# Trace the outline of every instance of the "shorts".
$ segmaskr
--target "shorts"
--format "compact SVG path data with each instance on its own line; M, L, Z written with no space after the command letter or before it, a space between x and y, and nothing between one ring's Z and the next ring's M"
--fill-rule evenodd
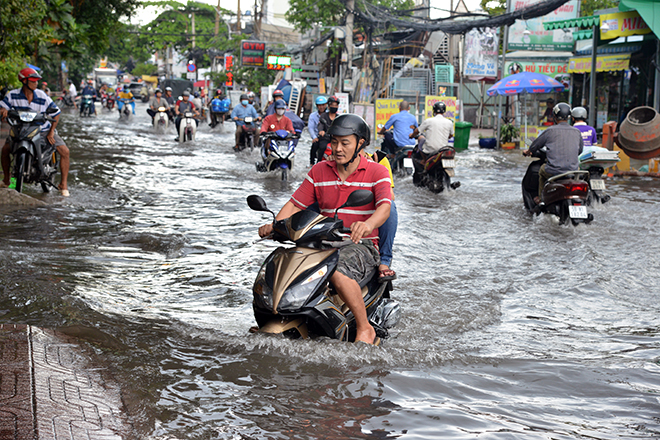
M54 145L55 147L63 145L65 145L65 143L61 137L58 134L57 130L55 128L54 133ZM48 131L46 131L41 133L42 138L44 142L48 142L47 137ZM6 138L6 144L10 144L10 138Z
M380 258L379 254L371 240L362 240L359 244L353 243L344 247L340 248L338 264L336 270L342 274L356 281L358 284L362 284L371 273L373 269L377 267L380 262Z

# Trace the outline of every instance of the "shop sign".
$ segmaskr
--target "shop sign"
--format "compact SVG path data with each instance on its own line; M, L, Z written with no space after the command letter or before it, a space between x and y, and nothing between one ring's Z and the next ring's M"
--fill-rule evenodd
M599 72L625 70L629 69L630 54L620 54L618 55L609 55L597 56L597 62L596 71ZM569 60L568 73L580 73L591 72L592 68L591 64L592 60L591 57L581 57L577 58L573 58Z
M259 67L264 67L266 56L266 43L257 41L241 41L241 59L240 66Z
M600 16L600 39L612 39L626 36L648 34L651 30L641 17L637 11L630 11L611 14L605 14Z
M224 59L224 67L226 72L227 70L227 81L225 82L225 86L228 87L233 87L233 75L231 71L233 66L233 55L225 54Z
M457 114L457 97L437 96L425 96L425 113L424 115L425 119L433 117L433 105L437 102L444 102L446 106L446 111L444 115L446 118L450 119L455 122Z
M375 106L375 114L376 126L385 125L391 116L399 112L399 104L404 100L400 99L377 99Z
M465 36L465 60L464 75L470 77L497 77L498 57L498 42L497 29L493 28L482 28L469 31Z
M573 33L574 29L558 29L546 31L543 26L543 22L573 19L578 18L578 0L570 0L554 11L544 16L538 18L527 20L517 20L509 29L509 40L508 49L513 50L561 51L572 51L574 43L573 40ZM542 0L513 0L513 10L515 11L540 2Z
M513 61L508 61L505 65L505 72L504 77L523 72L538 73L548 76L558 81L564 85L564 90L567 91L570 86L570 76L568 72L568 63L564 62L535 62Z

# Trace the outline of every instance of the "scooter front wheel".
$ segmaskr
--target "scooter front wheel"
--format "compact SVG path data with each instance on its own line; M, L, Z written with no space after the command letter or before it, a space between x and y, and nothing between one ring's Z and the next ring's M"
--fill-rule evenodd
M23 152L16 157L16 162L15 166L16 172L16 183L15 190L20 193L22 192L22 188L23 184L26 165L27 157L27 153Z
M282 168L281 175L281 180L283 181L287 181L288 177L288 169L286 168Z

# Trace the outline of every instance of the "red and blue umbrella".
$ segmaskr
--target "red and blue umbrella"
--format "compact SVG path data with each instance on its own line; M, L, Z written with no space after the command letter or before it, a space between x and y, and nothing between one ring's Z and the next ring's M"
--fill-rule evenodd
M523 72L503 78L487 90L488 96L501 95L514 95L526 93L545 93L560 92L564 90L564 85L558 81L546 75L528 72Z

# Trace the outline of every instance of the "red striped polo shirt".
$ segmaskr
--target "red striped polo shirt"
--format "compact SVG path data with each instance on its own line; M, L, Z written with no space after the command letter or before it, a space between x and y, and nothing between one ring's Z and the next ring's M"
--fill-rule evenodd
M368 160L360 155L360 162L356 170L343 182L339 176L336 161L323 161L312 167L302 184L292 195L291 202L300 209L306 209L315 202L319 203L321 213L328 217L333 217L336 209L346 202L347 198L354 190L361 189L371 190L374 195L374 201L364 206L339 209L338 218L343 220L345 227L350 227L355 221L366 221L375 211L377 206L383 203L391 204L391 182L389 173L384 166ZM378 231L376 227L372 233L364 237L373 241L378 246Z

